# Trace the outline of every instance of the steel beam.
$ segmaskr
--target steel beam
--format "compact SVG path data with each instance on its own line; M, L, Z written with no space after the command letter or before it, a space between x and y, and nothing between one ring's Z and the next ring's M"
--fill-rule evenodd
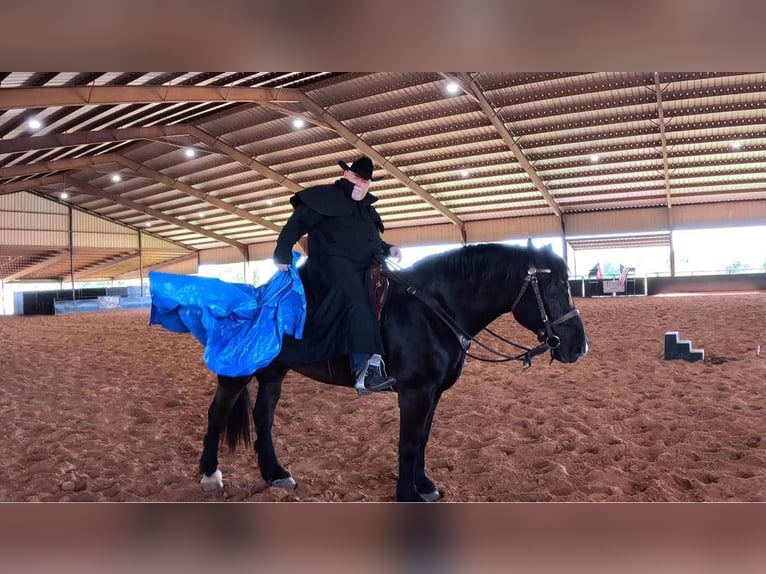
M344 139L354 147L369 157L382 168L387 171L403 184L428 203L457 226L465 238L465 224L458 216L419 185L366 142L358 135L351 131L340 121L305 94L299 92L298 96L301 103L308 111L331 127Z
M159 211L114 193L102 189L76 179L70 176L64 176L64 183L69 186L76 188L82 193L106 199L174 225L213 239L230 245L236 248L241 252L246 252L247 246L237 241L201 227L168 215Z
M507 127L504 121L500 119L483 92L475 82L475 78L471 78L466 74L462 73L455 76L442 72L443 77L457 83L465 93L477 103L485 115L490 121L501 138L511 151L521 166L528 175L539 192L557 216L562 218L562 212L554 197L548 190L544 183L521 148L516 142L516 139Z
M0 110L65 106L135 104L214 102L237 102L250 103L273 102L297 102L298 90L288 88L191 86L159 85L161 86L88 86L66 87L33 87L3 88L0 92Z

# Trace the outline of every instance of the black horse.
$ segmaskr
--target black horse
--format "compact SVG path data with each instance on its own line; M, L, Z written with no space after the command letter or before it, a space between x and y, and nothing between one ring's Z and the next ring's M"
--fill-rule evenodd
M538 249L492 244L465 247L425 259L409 269L392 274L389 294L381 319L388 371L396 378L400 415L399 470L396 499L400 501L433 501L440 497L439 490L426 473L424 455L436 407L443 392L451 387L460 376L471 339L500 315L511 312L520 324L537 335L541 345L515 357L529 362L534 354L550 351L552 358L564 363L572 363L588 352L588 344L584 327L570 296L565 262L548 248ZM254 446L262 478L272 486L296 488L292 475L278 462L272 439L272 427L284 377L290 368L320 382L349 387L355 386L345 358L313 364L288 364L277 359L254 374L258 382L258 394L252 413L256 435ZM218 376L218 387L208 413L208 427L199 464L205 490L223 489L222 475L218 467L218 449L222 433L232 451L239 440L250 444L250 402L248 384L253 376L232 377Z

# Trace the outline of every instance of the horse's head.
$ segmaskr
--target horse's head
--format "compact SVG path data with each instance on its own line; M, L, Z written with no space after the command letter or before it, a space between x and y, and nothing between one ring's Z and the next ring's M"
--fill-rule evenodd
M553 252L550 245L538 250L528 245L528 257L522 285L516 297L512 310L516 319L521 325L537 334L540 343L547 342L551 349L553 358L564 363L573 363L588 352L589 345L584 326L579 314L574 305L569 288L567 270L565 262Z

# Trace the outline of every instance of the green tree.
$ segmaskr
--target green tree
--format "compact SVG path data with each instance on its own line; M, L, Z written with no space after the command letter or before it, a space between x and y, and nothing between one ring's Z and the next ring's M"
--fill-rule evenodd
M737 261L732 264L726 267L727 274L735 274L740 273L745 270L749 269L749 265L743 263L739 261Z

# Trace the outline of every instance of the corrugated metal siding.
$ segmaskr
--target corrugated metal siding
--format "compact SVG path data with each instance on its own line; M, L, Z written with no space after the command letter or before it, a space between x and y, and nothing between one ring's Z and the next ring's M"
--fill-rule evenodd
M183 248L178 245L150 235L142 234L142 247L145 249L157 249L173 251L178 251L181 253L186 252Z
M78 211L74 211L73 216L74 232L83 232L105 234L111 234L130 235L137 237L136 231L125 226Z
M171 273L184 274L194 274L198 273L198 263L197 259L192 259L184 261L177 263L168 265L162 268L163 272Z
M766 200L756 201L729 202L712 204L688 205L673 207L674 229L687 229L711 226L727 227L732 226L766 225Z
M37 246L48 249L68 248L68 232L43 231L39 230L26 230L0 229L0 245L7 246Z
M68 230L68 218L66 214L35 213L30 212L6 211L0 210L0 227L9 230L37 230L42 232L49 231L64 231Z
M426 225L415 227L392 229L387 229L383 235L383 239L388 243L403 246L414 246L462 243L460 231L454 224L437 224L435 225Z
M619 210L609 210L586 213L569 213L564 216L567 236L591 235L634 232L668 230L668 223L667 208L645 208L643 209Z
M73 236L74 248L122 249L138 249L138 240L137 235L133 235L113 233L81 232L75 232Z
M563 233L558 217L550 215L542 216L518 217L505 219L485 220L478 222L470 222L466 224L468 242L483 242L500 241L512 239L523 239L528 237L559 236Z
M137 232L129 228L91 215L78 211L74 211L73 215L74 235L73 240L75 248L120 249L138 249L138 244Z
M214 265L223 264L240 263L243 261L241 253L233 247L226 247L220 248L207 249L199 253L199 265Z
M196 258L192 258L190 259L158 267L157 270L165 273L169 273L189 275L198 274L198 262ZM139 271L135 270L121 275L115 278L120 280L139 279ZM151 269L145 267L143 271L145 279L148 275L148 273Z
M0 211L10 211L40 213L65 214L69 211L65 205L25 192L19 192L5 195L0 195Z
M248 246L249 258L251 261L255 261L267 259L271 259L276 245L275 240L270 242L267 242L251 244Z

